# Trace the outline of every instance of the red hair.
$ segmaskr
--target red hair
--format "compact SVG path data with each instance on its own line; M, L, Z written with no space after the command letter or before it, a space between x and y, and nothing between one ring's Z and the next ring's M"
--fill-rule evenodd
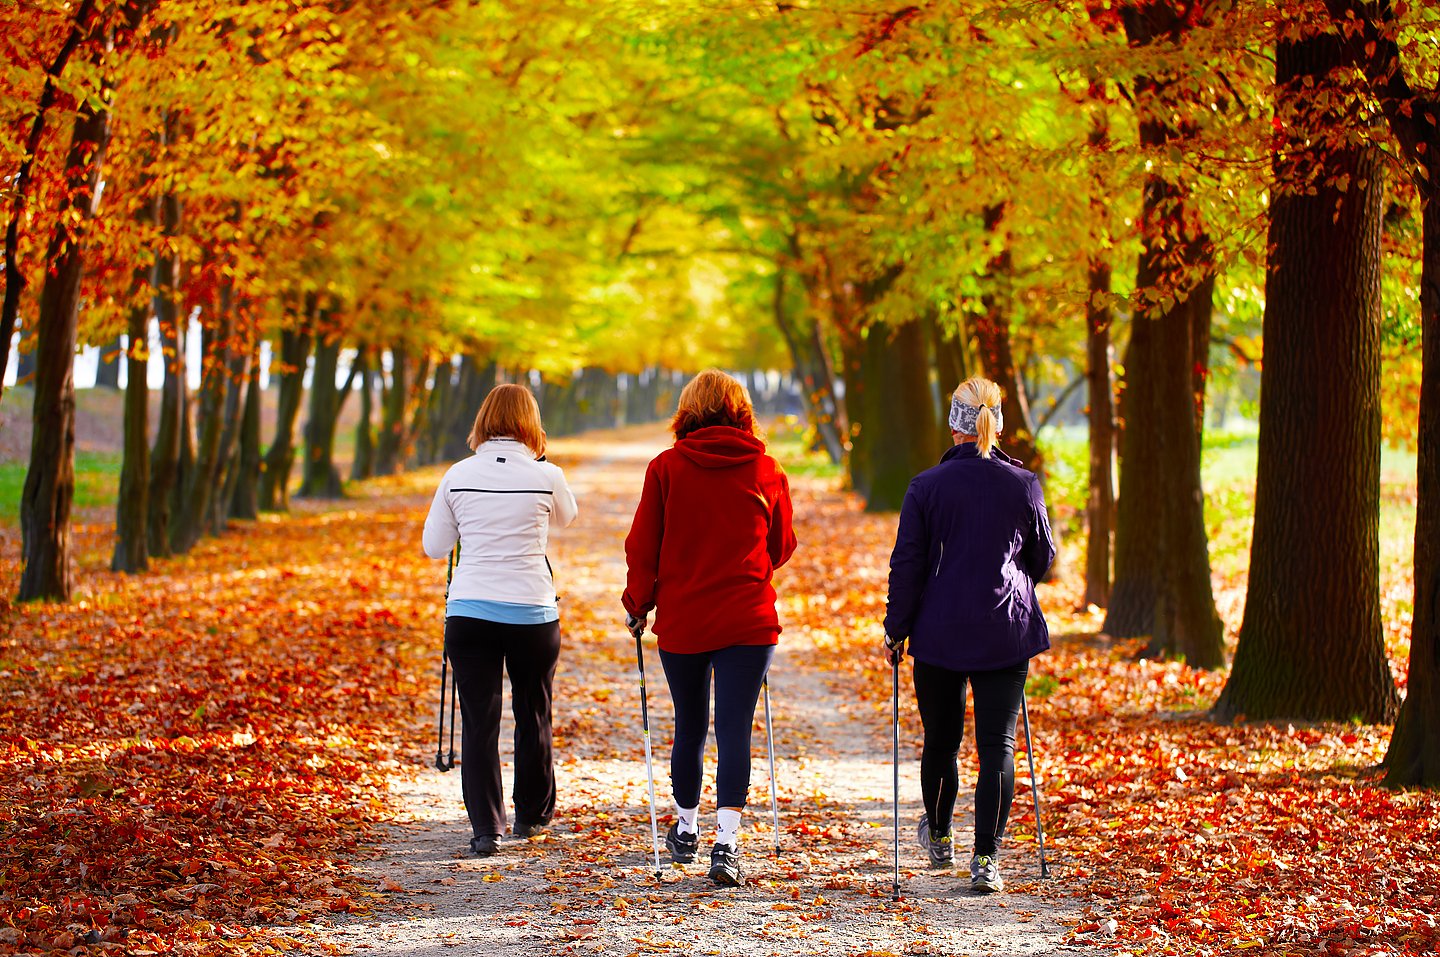
M744 386L734 378L716 369L708 369L701 372L685 386L680 396L677 410L669 426L677 441L700 429L717 425L733 427L758 437L759 431L752 403Z

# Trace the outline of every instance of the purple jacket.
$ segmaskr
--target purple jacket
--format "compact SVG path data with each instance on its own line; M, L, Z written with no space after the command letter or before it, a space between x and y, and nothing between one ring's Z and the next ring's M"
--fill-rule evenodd
M916 660L958 671L988 671L1018 664L1049 648L1049 632L1036 598L1034 582L1046 573L1055 555L1043 493L1036 476L996 449L989 460L980 457L974 442L948 448L940 463L912 479L904 499L891 560L885 632L893 638L909 638L909 652Z

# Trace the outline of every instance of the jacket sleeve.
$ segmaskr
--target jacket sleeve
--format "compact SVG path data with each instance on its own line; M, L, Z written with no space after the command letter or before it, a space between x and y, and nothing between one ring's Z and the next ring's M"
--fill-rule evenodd
M438 487L425 521L422 536L422 546L427 556L433 559L442 558L449 554L459 538L458 524L448 501L449 477L448 472Z
M653 609L658 577L658 564L664 528L664 497L658 472L657 459L652 461L647 469L640 501L633 520L631 529L625 540L625 550L627 566L627 584L622 596L622 603L629 613L640 618Z
M889 585L884 630L892 638L905 639L910 636L925 584L925 571L929 546L923 506L916 484L912 481L903 500L895 542L890 561Z
M578 513L578 507L573 493L569 486L561 469L555 466L553 505L551 520L553 524L561 528L569 526L575 519Z
M770 526L767 538L767 548L772 567L777 568L785 564L793 554L797 546L797 540L793 530L793 513L788 478L778 465L776 466L778 491L771 506Z
M1056 553L1053 541L1042 489L1038 479L1032 476L1030 483L1030 498L1031 526L1027 531L1020 557L1022 566L1033 581L1038 582L1048 571Z

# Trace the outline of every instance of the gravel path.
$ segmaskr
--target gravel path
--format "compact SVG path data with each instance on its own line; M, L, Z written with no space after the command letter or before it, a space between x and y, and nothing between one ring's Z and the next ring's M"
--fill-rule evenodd
M552 556L560 579L566 644L555 689L559 806L551 831L533 840L506 840L492 859L469 858L459 774L425 770L393 784L398 814L375 858L356 864L380 892L373 914L335 923L326 941L361 954L425 956L460 951L502 955L686 953L722 955L1053 954L1076 952L1062 942L1080 915L1077 902L1054 893L1057 883L1039 881L1037 860L1026 844L1004 860L1007 893L974 896L960 875L930 871L913 838L919 795L917 762L907 758L901 768L901 901L892 901L892 770L887 727L867 727L820 675L806 669L804 648L783 638L771 676L777 741L782 849L775 857L762 711L757 717L751 803L742 830L743 889L716 889L705 876L713 828L713 740L706 767L712 779L702 800L701 855L684 869L664 862L660 881L654 875L633 643L619 625L617 596L623 584L623 540L646 462L664 439L652 429L629 432L597 453L559 441L551 455L565 467L581 503L582 521L555 540ZM652 643L646 648L661 828L668 826L669 702ZM956 833L965 834L967 796L962 793ZM416 751L417 767L434 756Z

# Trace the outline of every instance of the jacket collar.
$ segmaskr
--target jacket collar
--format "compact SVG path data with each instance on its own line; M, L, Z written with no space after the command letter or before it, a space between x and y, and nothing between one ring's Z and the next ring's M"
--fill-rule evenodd
M978 444L974 442L964 442L957 445L953 445L944 452L940 461L945 462L957 459L979 460ZM1009 464L1018 466L1019 462L1007 455L997 447L993 448L991 458Z
M500 451L534 460L535 456L529 447L518 440L507 437L497 437L485 441L474 451L478 454L483 451L489 452Z

